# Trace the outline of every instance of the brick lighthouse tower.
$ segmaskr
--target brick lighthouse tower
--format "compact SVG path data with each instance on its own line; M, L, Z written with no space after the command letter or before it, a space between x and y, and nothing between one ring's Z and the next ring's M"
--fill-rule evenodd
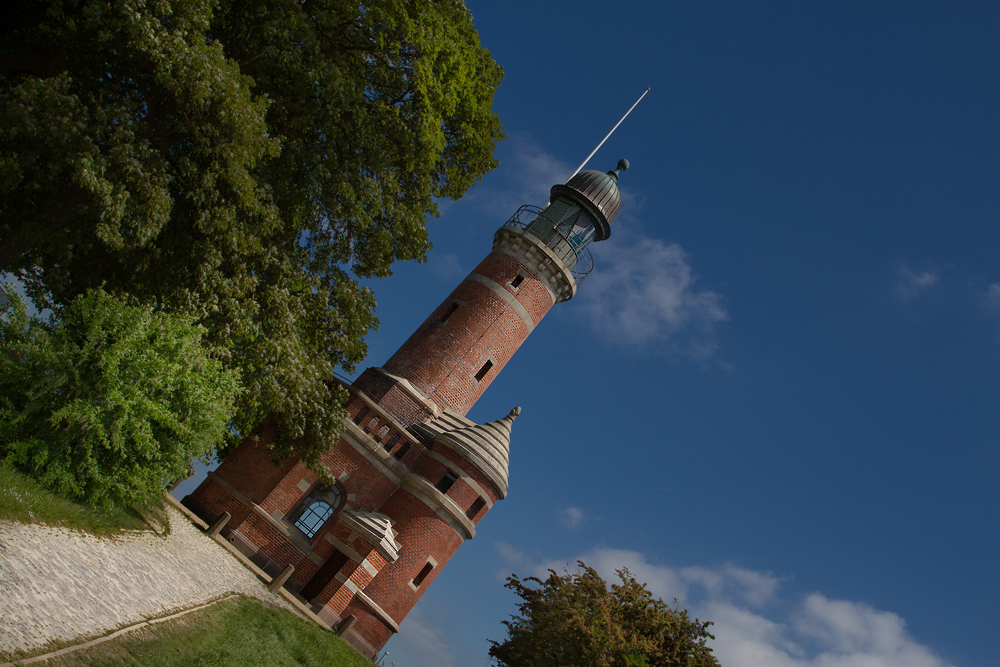
M464 540L471 539L484 515L507 494L511 428L520 408L496 421L479 425L464 416L552 306L573 297L592 266L588 244L606 239L622 199L616 182L629 163L622 159L613 172L584 171L553 187L546 207L523 206L495 233L492 250L381 368L368 368L350 387L344 436L321 458L338 482L329 487L293 456L275 468L264 446L274 434L265 430L256 441L248 437L183 503L211 523L226 511L232 516L222 534L274 577L291 565L295 569L284 584L362 653L374 657Z

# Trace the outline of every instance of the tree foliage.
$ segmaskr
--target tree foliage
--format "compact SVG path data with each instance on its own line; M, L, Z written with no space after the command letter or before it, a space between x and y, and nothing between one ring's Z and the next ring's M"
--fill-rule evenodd
M436 213L435 198L458 198L496 164L492 154L503 131L490 105L503 73L480 43L468 11L460 0L35 0L16 4L0 28L0 268L17 273L40 306L63 305L96 286L194 316L245 386L233 420L234 431L247 434L273 414L284 438L273 444L275 459L288 455L292 438L299 443L298 455L312 465L340 434L345 392L330 380L337 365L348 371L365 356L364 335L377 325L374 296L356 278L387 276L394 261L424 258L428 249L425 216Z
M715 638L707 631L711 623L689 618L686 610L681 610L675 599L673 607L656 598L625 569L616 571L621 583L608 586L595 570L578 561L579 572L559 574L550 568L547 579L509 577L505 586L520 596L519 614L504 622L508 637L502 642L491 641L490 655L500 667L711 667L719 664L705 641Z
M16 294L0 322L0 456L61 494L100 507L146 505L162 496L165 481L186 475L191 458L203 457L221 442L239 388L235 373L223 369L202 343L203 332L186 316L156 312L149 306L130 305L97 289L79 297L63 309L58 320L29 317Z

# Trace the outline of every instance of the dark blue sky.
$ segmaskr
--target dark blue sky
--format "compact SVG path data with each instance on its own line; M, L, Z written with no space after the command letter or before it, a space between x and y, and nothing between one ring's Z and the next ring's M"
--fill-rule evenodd
M610 240L592 246L596 267L572 301L555 306L469 415L482 422L523 406L513 432L509 496L491 511L387 645L386 667L445 667L487 664L488 639L500 639L516 601L501 585L508 572L531 575L583 559L607 576L626 565L659 596L678 599L702 618L715 621L716 650L725 667L988 667L1000 653L996 601L1000 594L1000 261L1000 5L993 3L559 3L470 1L482 41L507 72L494 106L509 133L498 154L502 165L428 226L435 246L426 265L399 265L395 276L374 284L382 327L370 337L369 365L381 365L490 249L494 231L522 204L544 205L550 185L564 180L647 86L653 89L587 167L606 170L626 156L633 166L621 179L624 201Z
M626 156L633 166L621 179L625 200L610 241L593 246L596 268L572 301L555 306L469 416L487 422L521 404L512 446L510 496L490 513L387 647L390 662L407 667L486 664L487 638L499 639L515 601L502 587L504 573L528 574L581 557L607 575L626 564L664 598L676 597L715 624L717 650L726 667L853 665L986 667L1000 651L997 637L1000 399L1000 7L994 3L565 3L475 2L469 3L483 42L507 72L495 106L508 131L499 169L429 226L435 246L426 265L401 266L394 277L376 284L382 328L371 337L370 365L380 365L490 248L493 231L521 204L543 204L551 184L563 181L647 86L653 89L587 167L606 170Z

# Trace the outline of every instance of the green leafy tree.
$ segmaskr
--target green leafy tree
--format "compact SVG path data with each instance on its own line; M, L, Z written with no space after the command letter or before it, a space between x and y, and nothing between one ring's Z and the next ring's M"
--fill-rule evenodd
M62 494L105 509L115 506L147 505L163 495L165 481L186 475L192 459L208 455L222 440L239 386L234 372L225 370L202 343L203 333L187 316L157 312L150 306L130 305L98 289L76 299L49 321L29 316L16 294L0 320L0 457Z
M496 164L492 154L503 131L490 105L503 73L480 43L468 10L460 0L28 0L10 9L0 31L0 270L17 273L39 306L64 305L93 287L130 294L168 310L193 315L244 385L233 419L234 433L249 434L269 416L277 420L282 438L272 444L274 459L289 455L294 438L299 456L313 467L342 431L344 390L330 380L337 365L349 372L365 355L364 335L377 325L374 296L356 279L387 276L394 261L426 258L426 216L436 214L435 198L458 198Z
M625 569L616 571L621 583L608 586L595 570L578 561L579 572L559 574L552 569L544 581L533 576L522 580L515 575L509 576L505 586L520 596L519 614L504 622L508 637L502 642L491 641L490 655L499 667L709 667L719 665L706 641L715 638L707 631L711 623L689 618L686 610L681 610L676 602L671 606L656 598Z

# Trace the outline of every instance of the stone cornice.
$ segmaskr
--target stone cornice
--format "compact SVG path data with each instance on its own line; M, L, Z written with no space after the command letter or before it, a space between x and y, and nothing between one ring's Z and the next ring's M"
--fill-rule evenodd
M489 277L476 272L469 273L468 279L478 282L492 291L517 313L525 325L529 334L533 331L535 324L524 306L504 287Z
M538 238L525 230L510 226L504 226L497 230L494 237L493 250L509 255L534 273L547 288L554 303L569 300L575 295L577 288L576 282L570 270L557 255Z
M472 539L476 533L474 524L465 515L464 511L450 498L434 487L429 481L418 475L388 453L366 433L349 419L345 419L345 431L342 437L391 481L399 486L403 486L433 510L464 539ZM429 453L423 445L414 442L413 446L418 447L425 453Z
M383 622L397 634L399 631L399 625L393 620L391 616L360 589L355 595L358 599L372 610L378 617Z
M380 535L373 530L373 525L365 521L365 517L372 517L371 513L360 512L356 510L344 510L339 515L338 520L350 529L358 534L378 552L386 562L395 562L398 558L399 544L395 542L393 533ZM391 521L384 515L375 515L385 517L389 522L389 527L391 530ZM374 528L378 528L377 524Z

